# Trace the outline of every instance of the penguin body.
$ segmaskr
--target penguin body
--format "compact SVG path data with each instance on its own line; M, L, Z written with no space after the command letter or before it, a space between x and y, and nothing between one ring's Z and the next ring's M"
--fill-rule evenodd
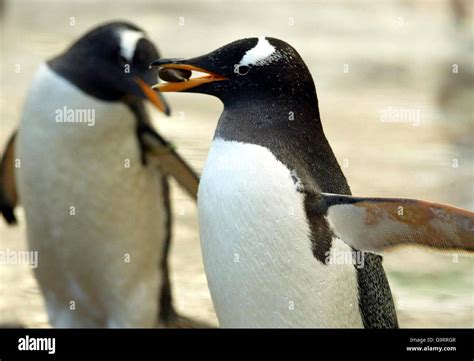
M74 327L115 326L127 327L152 326L156 319L158 304L156 300L161 284L161 271L158 266L163 255L165 222L169 212L164 206L163 177L155 168L142 166L135 131L135 120L130 110L123 104L107 103L85 94L49 69L47 65L42 65L35 79L25 106L17 142L17 153L23 164L17 171L20 197L25 210L30 249L38 251L40 263L36 275L45 294L49 318L54 326ZM56 109L62 109L65 103L71 109L95 109L95 124L92 128L85 123L56 123L52 115ZM69 309L71 301L75 307L74 312Z
M311 251L310 230L304 208L304 195L297 190L297 185L292 179L295 175L266 148L258 145L215 138L212 144L201 181L198 197L199 217L203 256L213 301L222 327L362 327L362 319L358 309L358 293L357 272L353 265L325 265L316 261ZM350 247L341 241L334 240L331 251L351 252Z
M171 220L167 173L163 172L150 153L154 145L146 139L150 138L166 150L164 154L182 169L187 183L197 189L198 178L162 138L152 130L143 102L147 98L167 114L169 110L161 95L152 93L147 84L156 81L156 73L148 68L148 64L158 53L141 30L127 23L110 23L94 29L76 42L68 51L39 67L28 94L19 130L13 145L15 156L21 162L15 173L19 196L25 210L29 248L38 252L39 262L35 275L45 298L50 324L55 327L154 327L159 321L166 322L176 315L172 304L168 265ZM2 214L14 207L5 186L7 165L2 164Z
M262 37L238 40L203 56L187 59L159 59L151 64L161 68L159 74L172 70L181 72L180 80L157 85L160 92L181 91L207 94L218 97L224 104L224 110L219 120L199 186L198 205L201 241L206 274L220 325L224 327L346 327L393 328L398 326L395 307L380 255L375 254L408 242L436 248L474 250L474 214L468 211L417 200L352 197L347 183L323 131L314 82L300 55L288 44L278 39ZM399 207L407 210L406 216L398 215ZM206 75L193 78L193 72Z

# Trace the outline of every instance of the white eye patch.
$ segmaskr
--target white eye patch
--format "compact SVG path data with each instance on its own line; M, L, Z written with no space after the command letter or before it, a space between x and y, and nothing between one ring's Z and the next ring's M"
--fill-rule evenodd
M280 56L278 51L276 51L275 47L269 43L269 41L264 37L259 37L257 43L255 47L247 51L243 57L240 61L238 65L252 66L256 66L263 65L270 63L275 60Z
M136 46L139 40L145 37L145 33L128 29L124 29L119 32L120 42L120 54L129 62L131 62L133 58L135 52Z

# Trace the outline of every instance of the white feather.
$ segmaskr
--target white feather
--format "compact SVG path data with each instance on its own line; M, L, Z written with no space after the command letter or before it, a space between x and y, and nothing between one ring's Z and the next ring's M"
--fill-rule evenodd
M303 204L303 195L297 191L289 170L265 147L217 139L213 142L201 180L198 200L200 231L204 261L210 289L216 312L222 327L362 327L362 319L359 311L357 277L353 264L334 264L324 265L313 257L309 236L310 232ZM350 252L350 248L339 240L334 240L331 252Z
M270 61L276 53L275 47L271 45L265 37L259 37L257 43L255 47L247 51L239 63L239 65L263 65Z
M135 52L136 46L139 40L145 37L144 32L136 31L128 29L123 29L119 31L120 41L120 54L131 63Z

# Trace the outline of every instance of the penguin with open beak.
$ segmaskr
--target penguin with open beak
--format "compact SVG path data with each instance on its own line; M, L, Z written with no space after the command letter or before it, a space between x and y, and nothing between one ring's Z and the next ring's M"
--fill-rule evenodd
M162 92L175 91L207 94L218 97L224 104L224 110L219 120L199 186L198 205L201 243L207 277L217 316L222 327L343 327L392 328L398 325L393 299L382 264L380 253L402 244L422 245L440 249L474 251L474 213L449 206L414 200L354 197L323 132L315 86L309 70L295 49L283 41L272 38L261 37L238 40L203 56L189 59L159 59L152 64L159 67L161 78L169 82L155 86Z
M40 66L29 89L18 132L12 136L5 150L0 171L0 209L7 222L15 223L14 209L19 199L24 206L30 250L38 252L38 266L34 272L45 299L50 323L55 327L151 327L171 324L177 315L173 307L168 261L171 237L171 220L169 178L173 177L195 199L197 195L198 177L168 142L153 129L145 105L146 99L168 116L171 110L162 95L149 88L158 78L156 69L149 69L150 62L160 56L157 49L140 28L125 22L112 22L93 29L77 41L65 52Z

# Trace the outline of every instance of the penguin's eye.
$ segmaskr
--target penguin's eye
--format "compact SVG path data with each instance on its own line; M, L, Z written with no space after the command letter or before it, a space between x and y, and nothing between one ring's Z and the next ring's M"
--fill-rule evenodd
M250 70L251 69L250 66L245 65L241 65L237 64L236 66L235 64L234 72L239 75L246 75Z

